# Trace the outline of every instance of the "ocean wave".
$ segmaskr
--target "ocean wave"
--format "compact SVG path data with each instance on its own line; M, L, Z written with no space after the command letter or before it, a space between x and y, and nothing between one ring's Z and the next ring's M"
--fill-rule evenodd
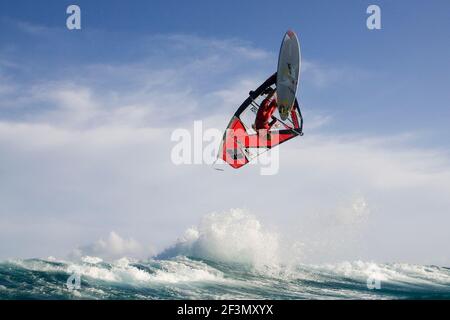
M38 260L17 260L0 263L0 298L4 298L49 299L47 298L80 299L222 299L228 298L239 299L390 299L417 298L450 298L450 270L442 267L405 264L380 264L358 261L319 265L278 266L277 272L268 273L255 269L244 268L234 264L178 256L167 260L132 261L123 258L110 263L96 261L92 263L84 261L77 262ZM80 275L81 285L79 290L69 290L66 281L73 274ZM368 288L368 282L371 278L380 281L380 288Z
M232 210L221 214L214 213L205 217L198 227L188 229L183 237L172 246L150 259L142 260L124 257L110 261L94 255L86 255L70 260L50 258L46 259L11 260L0 264L0 299L7 299L408 299L429 298L450 299L450 268L399 263L383 264L367 261L353 261L328 264L309 264L299 263L294 250L289 250L292 259L281 259L279 238L275 234L264 228L257 219L241 210ZM70 277L79 277L79 288L71 287Z

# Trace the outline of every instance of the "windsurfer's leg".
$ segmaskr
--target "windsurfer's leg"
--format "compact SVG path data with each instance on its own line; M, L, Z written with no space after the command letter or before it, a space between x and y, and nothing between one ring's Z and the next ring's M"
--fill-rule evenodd
M271 138L270 130L271 126L269 123L266 123L264 127L264 129L263 127L261 131L260 129L261 136L265 136L266 141L267 140L270 140Z

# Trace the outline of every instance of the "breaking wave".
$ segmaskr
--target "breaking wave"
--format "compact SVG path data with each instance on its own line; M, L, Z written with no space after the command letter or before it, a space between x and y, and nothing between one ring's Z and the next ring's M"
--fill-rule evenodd
M180 256L168 260L130 261L126 259L121 259L111 263L101 262L92 263L87 261L74 262L41 260L24 260L10 261L0 264L0 298L5 299L408 299L429 298L450 299L450 269L441 267L400 264L377 264L358 261L329 265L300 265L288 271L279 270L275 275L239 267L234 264L205 261ZM67 287L68 278L74 275L80 278L80 288Z
M198 227L189 229L174 245L150 259L142 260L127 258L106 261L96 256L84 256L76 261L60 260L52 258L44 259L12 260L0 263L0 299L6 299L410 299L429 298L450 299L450 268L435 266L426 266L398 263L386 264L358 261L329 264L318 264L286 263L280 256L280 244L276 234L265 229L255 217L240 210L233 210L224 214L212 214L205 217Z
M229 263L235 263L245 265L250 265L256 268L271 266L273 267L279 265L279 247L277 235L264 229L259 221L252 215L246 213L240 209L235 209L225 213L215 213L205 216L198 227L189 228L185 233L183 237L177 240L176 244L157 255L156 258L165 259L181 255L203 259Z

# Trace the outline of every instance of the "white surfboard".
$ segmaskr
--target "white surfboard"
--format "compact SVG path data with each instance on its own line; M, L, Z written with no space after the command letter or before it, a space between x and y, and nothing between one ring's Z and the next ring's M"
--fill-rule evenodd
M278 63L276 87L277 87L277 101L279 113L282 120L286 120L290 113L294 104L299 79L301 64L301 58L299 42L297 36L293 31L289 30L286 33L283 39L280 50Z

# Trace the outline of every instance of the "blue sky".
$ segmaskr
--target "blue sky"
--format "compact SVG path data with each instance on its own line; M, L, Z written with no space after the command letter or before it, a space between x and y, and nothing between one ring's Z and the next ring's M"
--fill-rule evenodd
M1 207L0 258L60 255L114 232L161 249L209 212L243 208L282 233L297 235L299 231L316 230L315 234L329 234L329 238L313 257L324 260L320 253L331 251L327 244L343 237L353 244L348 248L333 248L337 259L373 259L385 261L402 260L416 262L450 263L442 249L449 239L448 226L450 161L448 153L450 84L450 3L446 1L285 1L281 3L270 1L19 1L0 2L0 149L2 160L0 189ZM305 137L280 149L283 170L275 177L260 177L253 168L223 176L212 175L208 166L174 167L170 160L170 131L178 127L192 127L192 121L202 119L207 125L223 128L247 92L274 71L281 37L288 28L294 29L300 37L303 60L302 78L298 95L305 112ZM273 186L292 183L289 195L301 199L295 210L288 203L273 201L263 206L260 199L273 197ZM77 3L82 11L82 31L70 31L65 28L66 6ZM370 31L366 28L366 8L370 3L381 6L382 30ZM358 224L358 242L354 230L349 231L348 219ZM323 221L330 218L339 226L335 230ZM363 215L355 204L371 207ZM359 219L370 211L369 225ZM316 235L310 234L297 241L306 241ZM349 219L347 211L356 215ZM412 242L418 249L410 250Z
M288 27L297 30L301 38L304 58L337 72L354 72L336 82L326 90L310 87L306 80L301 95L305 105L333 115L336 119L330 130L351 131L369 130L374 134L381 132L391 133L418 130L423 132L424 144L447 144L448 139L443 139L449 132L447 127L449 93L446 86L450 79L450 64L447 58L450 52L448 11L450 6L447 1L433 1L429 3L402 1L379 1L382 11L382 30L369 32L365 25L365 11L370 1L341 2L331 1L287 1L279 6L270 1L254 1L217 3L206 1L183 2L173 1L133 1L125 6L122 1L79 1L83 16L83 31L76 33L65 30L65 8L71 1L43 1L36 3L29 1L1 2L2 31L0 35L3 51L14 50L11 54L18 60L35 62L25 77L41 76L72 64L105 61L117 62L143 58L147 52L137 44L151 34L187 34L216 39L239 39L276 55L281 35ZM17 21L54 29L61 33L58 37L36 38L22 32L16 26ZM274 55L264 67L269 71L274 65ZM50 62L55 68L48 68ZM40 65L44 70L36 70Z

